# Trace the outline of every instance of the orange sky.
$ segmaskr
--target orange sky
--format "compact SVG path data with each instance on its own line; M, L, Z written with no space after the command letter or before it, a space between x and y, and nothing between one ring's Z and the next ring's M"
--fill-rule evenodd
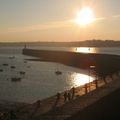
M107 39L120 40L120 8L119 10L120 1L118 0L106 0L73 0L59 0L61 1L53 0L22 0L18 1L14 0L8 1L10 0L6 0L4 1L0 1L0 41L4 42L8 42L15 41L19 42L24 41L22 42L31 41L66 41L76 41L92 39ZM77 24L73 22L73 18L75 20L77 11L86 6L90 7L93 11L96 18L96 20L92 23L84 27Z

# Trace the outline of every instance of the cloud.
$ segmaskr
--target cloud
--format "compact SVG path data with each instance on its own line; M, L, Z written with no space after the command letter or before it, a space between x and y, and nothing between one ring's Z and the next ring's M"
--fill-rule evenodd
M120 15L113 15L115 16L111 16L114 18L120 18Z
M25 32L29 32L39 30L43 30L54 29L59 28L70 27L74 25L75 24L75 20L66 20L64 21L56 21L43 23L32 25L27 26L15 27L8 28L0 29L0 34L9 33L16 33ZM112 15L114 16L107 17L103 17L95 18L95 21L100 21L114 18L115 19L120 18L120 15Z
M113 19L117 18L115 19L120 18L120 15L112 15L114 16L106 17L95 18L95 21L104 20L112 19L115 18Z
M99 18L95 18L95 21L102 20L108 19L105 17L101 17Z
M71 26L72 23L71 20L67 20L65 21L57 21L53 22L41 23L39 24L26 26L20 27L8 28L6 32L28 32L38 30L54 29L57 28L67 27Z

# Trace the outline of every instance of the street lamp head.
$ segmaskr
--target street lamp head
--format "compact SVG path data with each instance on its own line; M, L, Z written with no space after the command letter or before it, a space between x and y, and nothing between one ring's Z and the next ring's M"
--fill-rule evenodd
M91 68L95 68L95 66L88 66Z

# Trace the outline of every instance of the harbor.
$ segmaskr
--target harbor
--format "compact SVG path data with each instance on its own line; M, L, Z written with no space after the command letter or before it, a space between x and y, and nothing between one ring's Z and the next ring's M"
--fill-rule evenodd
M92 107L96 102L100 101L104 98L114 93L120 88L120 78L119 63L117 67L114 67L115 69L111 71L106 71L106 73L101 75L105 75L104 76L94 77L97 78L92 81L90 81L90 77L91 73L98 68L99 65L95 66L97 64L92 64L89 66L85 66L84 70L85 69L89 67L90 68L86 70L89 72L89 79L87 78L89 81L85 83L82 85L74 87L74 94L73 91L73 87L72 87L61 92L57 92L51 96L44 99L38 99L32 103L13 102L7 101L3 103L2 101L1 104L1 109L0 111L1 115L1 119L7 119L12 116L11 115L11 111L12 111L12 115L14 114L15 119L18 120L29 120L27 119L35 120L33 119L40 120L64 120L68 119L73 120L77 115L79 120L79 116L78 113L82 115L82 111L86 111L87 108L92 108ZM41 58L40 54L38 55L36 59L26 59L24 64L28 64L29 61L33 61L37 59L38 61L39 62L44 60L47 62L56 62L57 64L61 63L62 64L66 64L60 61L55 61L60 59L50 59L42 56L42 60L39 58ZM106 57L103 59L107 59L109 57L111 57L111 61L118 60L119 60L119 56L113 55L107 55L107 58ZM80 56L82 55L84 59L83 62L86 58L86 56L90 56L87 54L79 54ZM100 58L98 54L92 55L95 59ZM21 75L26 75L24 71L19 71L20 76ZM62 76L63 74L59 69L60 74L57 74L58 77ZM114 66L115 65L120 62L113 62ZM100 73L96 74L96 71L94 74L96 75L100 75ZM23 53L27 55L29 53ZM109 68L113 67L113 66L109 66ZM104 66L102 69L101 67L102 71L105 66ZM47 52L47 54L52 51ZM109 61L107 65L108 66L109 65ZM103 53L102 56L104 57ZM80 115L83 117L85 116ZM53 57L56 58L56 56ZM84 113L87 114L86 112Z

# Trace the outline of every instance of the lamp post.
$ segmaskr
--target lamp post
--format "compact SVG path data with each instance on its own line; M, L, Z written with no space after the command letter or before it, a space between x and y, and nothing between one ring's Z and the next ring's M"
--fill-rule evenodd
M96 67L92 65L90 66L89 67L89 93L90 91L90 70L95 68Z

